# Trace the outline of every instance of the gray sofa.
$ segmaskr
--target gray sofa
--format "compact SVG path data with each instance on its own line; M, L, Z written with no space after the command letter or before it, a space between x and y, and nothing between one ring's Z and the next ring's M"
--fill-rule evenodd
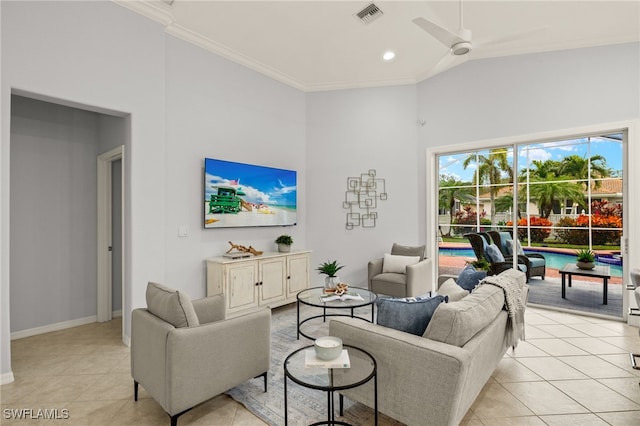
M131 373L134 380L134 399L137 400L139 383L171 417L171 425L175 426L179 416L193 407L254 377L263 376L265 389L267 385L267 372L270 367L270 334L271 312L268 308L230 319L225 319L224 296L215 296L191 301L185 294L155 283L149 283L147 290L147 309L134 309L132 314L131 359Z
M433 426L458 425L476 398L507 350L506 335L507 313L504 309L504 290L492 285L482 285L470 294L459 294L451 299L462 299L439 304L423 336L419 336L351 318L335 318L330 323L330 335L340 337L344 343L364 349L375 357L378 368L378 403L379 411L407 425ZM343 392L346 397L372 407L374 394L371 383ZM511 268L499 275L515 281L522 290L526 301L526 274ZM447 281L439 290L451 285L453 281Z

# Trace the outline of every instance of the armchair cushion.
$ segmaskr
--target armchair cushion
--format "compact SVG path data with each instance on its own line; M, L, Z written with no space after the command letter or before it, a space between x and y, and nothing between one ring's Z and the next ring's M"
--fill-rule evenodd
M447 296L438 295L436 296L422 299L418 298L403 298L399 299L387 298L379 299L376 303L378 307L377 320L376 324L417 335L422 335L426 329L437 307L442 303L449 301Z
M146 299L149 312L167 322L177 328L186 327L194 327L199 325L199 321L191 301L186 294L154 282L149 282L146 291Z
M400 255L384 254L383 266L382 273L395 273L406 274L406 266L418 263L420 260L420 256L410 256Z
M391 255L412 256L418 256L420 257L419 261L424 259L425 245L419 246L406 246L394 243L391 250Z
M476 287L479 282L487 276L487 271L478 271L471 265L469 265L461 272L456 281L457 285L470 292Z

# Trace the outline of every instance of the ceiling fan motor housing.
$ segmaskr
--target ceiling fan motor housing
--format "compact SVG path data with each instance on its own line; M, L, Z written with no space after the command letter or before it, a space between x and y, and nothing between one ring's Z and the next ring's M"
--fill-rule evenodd
M466 41L462 41L451 46L451 53L456 56L460 56L468 54L471 50L472 49L472 45L471 43Z

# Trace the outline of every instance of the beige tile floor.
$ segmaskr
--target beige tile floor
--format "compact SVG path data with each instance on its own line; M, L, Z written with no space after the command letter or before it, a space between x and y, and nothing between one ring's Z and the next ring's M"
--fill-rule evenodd
M629 426L640 425L640 371L630 368L629 351L640 353L640 339L638 329L619 322L530 308L526 312L526 341L507 353L462 422L464 426L612 425ZM12 341L12 362L15 382L0 386L1 424L36 425L169 425L169 418L141 387L139 401L134 403L128 349L120 340L121 321L115 320L108 323L97 323ZM182 416L178 422L180 426L194 425L233 426L266 424L227 396L221 395L199 406ZM24 420L7 419L7 409L57 409L61 418L68 409L69 418L65 420Z

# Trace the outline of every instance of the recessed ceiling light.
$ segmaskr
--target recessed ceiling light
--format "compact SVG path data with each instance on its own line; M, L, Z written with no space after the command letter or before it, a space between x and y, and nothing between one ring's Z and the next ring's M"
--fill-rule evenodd
M387 62L392 61L395 57L395 52L391 51L387 51L382 55L382 59Z

